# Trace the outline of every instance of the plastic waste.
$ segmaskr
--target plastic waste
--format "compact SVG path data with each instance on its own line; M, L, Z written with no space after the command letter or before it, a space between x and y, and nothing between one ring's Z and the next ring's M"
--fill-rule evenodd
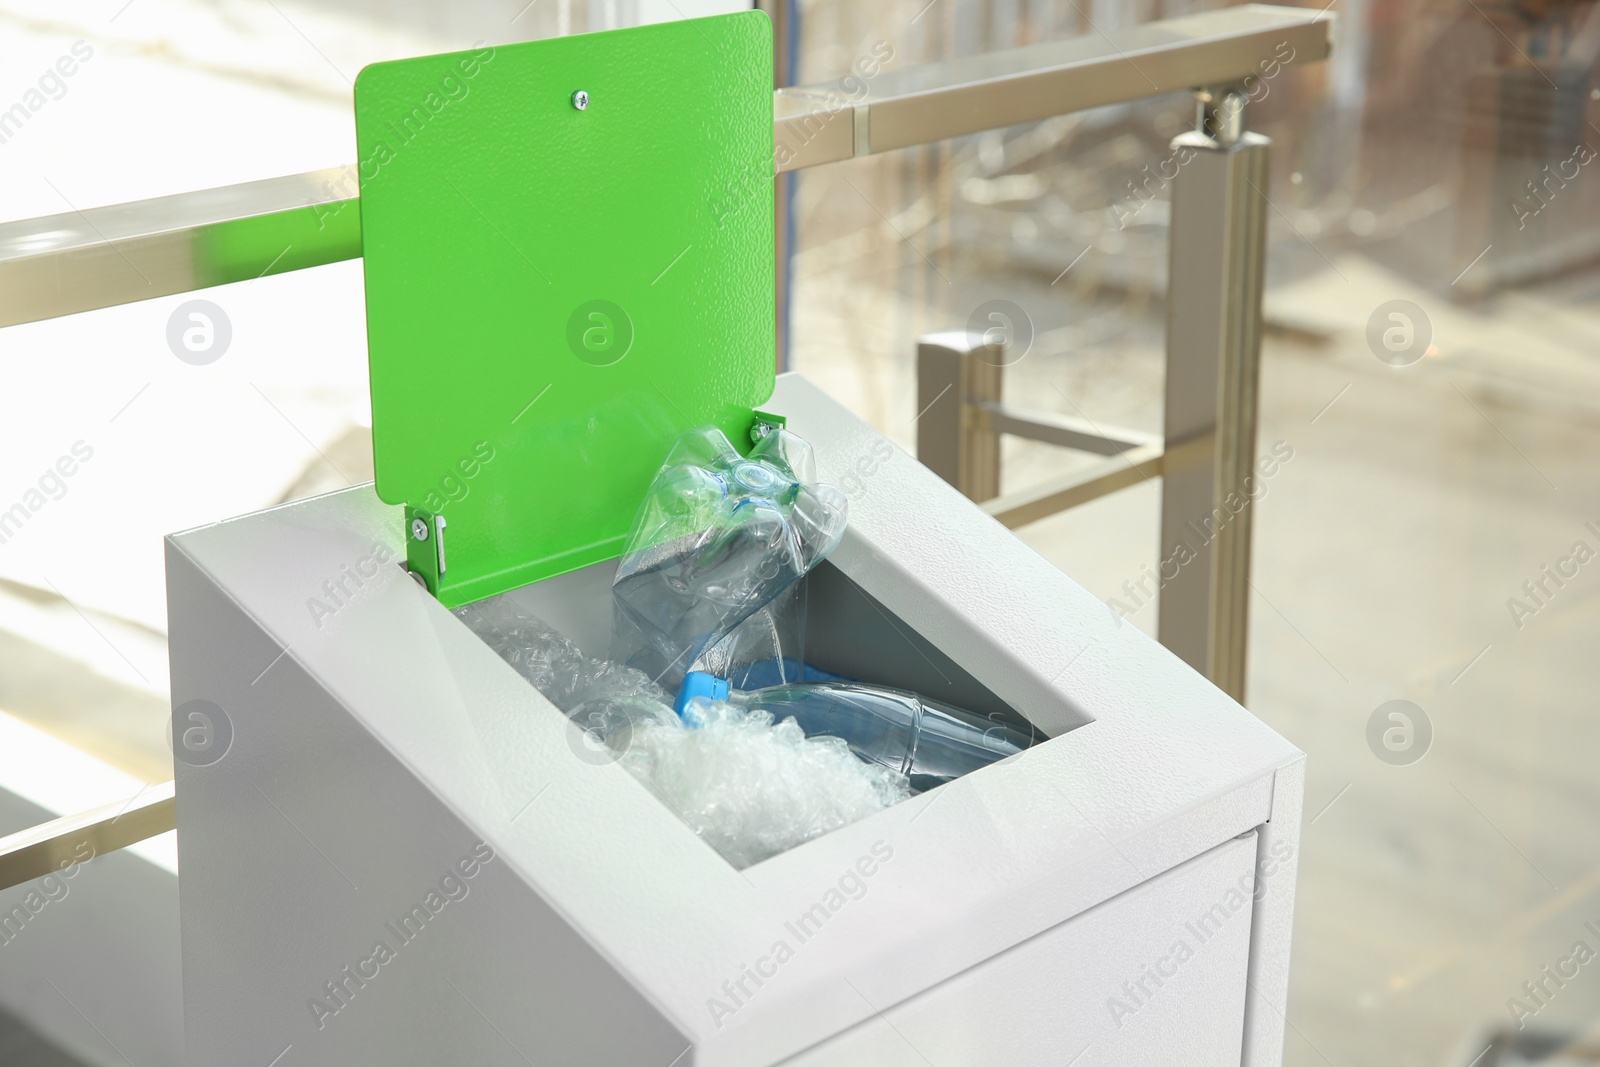
M778 721L765 710L703 700L698 703L699 727L691 729L663 706L664 717L637 717L629 723L625 737L612 737L611 746L620 752L619 762L733 865L742 868L882 810L911 796L907 777L888 768L856 759L846 742L836 737L808 737L792 718Z
M810 448L800 437L774 428L744 458L715 427L703 427L681 435L652 484L635 519L612 587L617 625L612 657L674 691L685 673L750 617L766 608L837 546L846 524L846 499L836 487L816 482Z
M454 613L483 641L554 704L566 712L578 702L591 681L588 661L575 644L540 619L501 596L456 608Z
M769 603L749 616L723 638L700 653L692 667L728 680L737 687L746 689L803 680L807 602L807 582L796 581Z
M501 596L455 609L455 614L494 651L562 711L570 713L586 704L643 701L665 706L670 694L640 671L602 659L586 657L572 641L532 614Z
M764 710L779 720L792 719L808 738L833 737L845 741L857 757L908 777L914 791L921 792L1022 751L1043 738L1006 721L988 718L909 691L853 682L790 683L751 691L736 690L726 681L702 672L690 672L680 687L675 709L688 726L699 726L708 703L727 702L739 707Z
M455 609L460 619L591 738L612 752L616 760L734 865L741 868L888 807L911 795L905 776L855 758L845 741L830 737L809 738L793 720L776 721L770 713L724 704L705 706L698 729L690 729L673 711L669 694L641 671L600 658L585 657L575 644L533 614L500 597ZM781 669L796 677L801 669L793 660L778 660Z
M457 615L502 657L737 867L744 867L1028 747L1034 739L1014 727L905 691L839 680L802 682L820 675L804 662L805 589L798 581L837 546L845 529L846 501L839 489L816 482L809 445L786 430L770 430L745 457L714 427L682 434L654 481L635 519L613 585L615 632L610 660L585 657L573 642L503 596L457 609ZM737 690L726 679L766 688Z

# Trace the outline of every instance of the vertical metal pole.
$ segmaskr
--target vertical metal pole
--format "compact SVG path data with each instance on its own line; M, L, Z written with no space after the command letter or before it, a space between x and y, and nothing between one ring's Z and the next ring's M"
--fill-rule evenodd
M775 173L775 274L776 368L779 374L790 369L791 304L792 286L793 203L798 174L794 172ZM796 84L797 75L799 18L795 0L757 0L755 7L766 12L772 21L774 50L774 90Z
M1172 145L1178 170L1172 189L1168 302L1164 480L1163 484L1158 635L1162 643L1236 699L1243 700L1245 687L1252 515L1251 498L1257 429L1259 358L1269 139L1243 131L1243 96L1237 93L1201 92L1199 130L1176 137Z
M969 498L980 502L1000 495L1000 435L990 428L979 403L1002 399L1003 349L988 345L960 330L919 336L917 344L917 459Z

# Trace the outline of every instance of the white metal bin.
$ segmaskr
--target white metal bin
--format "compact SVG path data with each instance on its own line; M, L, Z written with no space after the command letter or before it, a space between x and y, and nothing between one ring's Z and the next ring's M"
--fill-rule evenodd
M577 728L392 561L400 556L398 512L361 487L175 535L168 546L174 714L207 707L231 735L221 759L178 769L185 1022L190 1063L426 1063L619 1065L892 1064L1266 1065L1280 1061L1304 757L1164 648L1122 620L939 479L799 376L787 375L768 407L813 444L824 480L858 474L847 535L812 594L812 632L840 626L896 680L935 695L975 684L1053 736L1041 746L738 872L618 765L596 761ZM609 613L607 564L530 586L523 594L581 643L597 641ZM312 610L330 584L346 591L332 615Z

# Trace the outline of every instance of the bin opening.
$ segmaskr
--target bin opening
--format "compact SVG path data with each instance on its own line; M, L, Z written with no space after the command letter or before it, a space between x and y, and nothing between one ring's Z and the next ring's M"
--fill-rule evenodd
M831 561L822 562L808 575L808 607L805 648L809 665L849 679L909 690L972 711L1042 740L1047 736L916 630L867 593Z
M891 717L872 727L829 717L789 685L692 705L674 715L671 695L642 672L612 662L614 614L612 584L619 562L609 561L531 584L457 610L459 618L585 732L585 748L600 762L618 761L735 867L745 867L872 814L1048 738L1043 732L830 562L818 564L798 585L805 602L804 680L854 683L845 702L863 709L901 689L917 710L909 721L922 740L897 744ZM785 667L789 683L798 680L792 667Z
M804 647L806 665L832 677L908 690L976 713L1042 741L1050 736L985 686L909 624L872 597L831 561L822 561L803 580L807 604ZM522 608L571 640L585 656L602 660L609 655L613 633L612 581L619 561L611 560L524 586L489 599Z

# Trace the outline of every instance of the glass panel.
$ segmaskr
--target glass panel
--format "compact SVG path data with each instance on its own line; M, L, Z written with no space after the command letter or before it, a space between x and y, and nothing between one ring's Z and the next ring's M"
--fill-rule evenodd
M1600 987L1576 961L1595 952L1596 817L1593 642L1600 629L1600 475L1600 377L1593 357L1600 334L1600 187L1592 163L1600 143L1597 5L1437 5L1345 0L1330 62L1261 76L1251 87L1250 125L1274 139L1259 449L1292 448L1257 505L1247 706L1309 754L1286 1063L1450 1066L1592 1062ZM1194 121L1189 99L1167 98L797 173L790 360L911 450L916 439L915 336L984 322L998 300L1020 307L1027 352L1005 369L1006 401L1138 430L1161 431L1170 137ZM910 7L810 0L802 5L801 82L841 78L880 41L893 45L895 67L1189 13L1188 5L939 1L908 25ZM1019 535L1148 633L1157 622L1159 485L1151 482L1029 526ZM1010 438L1004 441L1003 490L1023 489L1092 459Z

